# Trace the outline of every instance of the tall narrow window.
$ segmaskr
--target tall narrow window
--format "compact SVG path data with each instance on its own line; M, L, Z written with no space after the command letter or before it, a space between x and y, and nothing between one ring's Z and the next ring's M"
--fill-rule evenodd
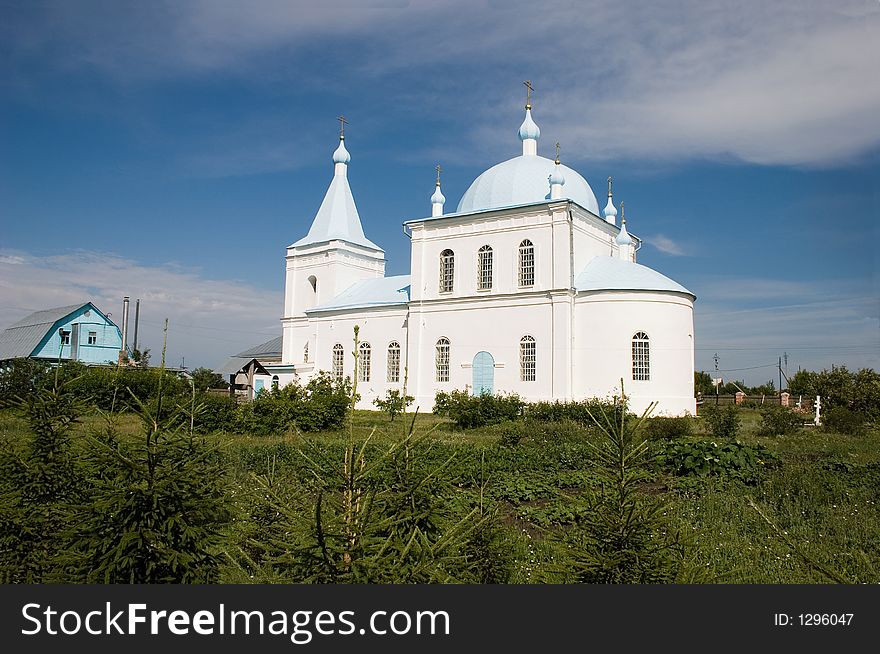
M483 245L478 252L478 290L487 290L492 288L493 256L492 248L488 245Z
M448 382L450 378L450 341L444 337L438 340L436 345L435 364L435 378L437 382Z
M313 293L317 293L317 278L313 275L312 275L308 277L308 281L312 289Z
M371 378L371 345L367 342L362 342L359 346L359 361L358 380L362 382L369 382Z
M389 344L387 352L387 382L392 383L398 383L400 380L400 357L401 353L400 346L396 341Z
M636 381L650 381L650 375L649 338L645 332L638 332L633 336L632 343L632 378Z
M340 381L343 379L344 371L344 347L340 344L333 345L332 354L332 376L335 380Z
M303 362L308 364L309 360L309 344L310 343L306 342L303 349Z
M528 382L536 381L536 341L532 336L526 335L520 340L520 373L521 381Z
M453 292L454 268L454 252L449 249L441 251L440 258L440 278L439 291L442 293Z
M519 248L519 268L518 279L520 287L531 287L534 285L535 273L535 266L534 245L530 240L526 239L521 242Z

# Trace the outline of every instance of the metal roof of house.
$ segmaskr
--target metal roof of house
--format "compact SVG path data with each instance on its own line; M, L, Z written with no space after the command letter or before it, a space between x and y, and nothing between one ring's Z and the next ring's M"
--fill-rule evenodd
M230 357L223 365L214 371L223 375L230 375L238 372L251 361L257 359L258 363L276 359L280 361L282 354L282 336L277 337L248 349Z
M365 280L356 283L328 302L305 311L308 313L336 310L407 304L410 298L410 275L400 275L398 276L384 277Z
M23 318L9 327L0 334L0 360L24 357L30 356L53 326L53 325L86 305L90 306L103 315L91 302L84 302L78 304L36 311Z
M282 335L250 348L235 355L235 358L280 358L282 354Z
M646 266L611 256L598 256L593 258L575 280L575 286L578 291L628 290L643 291L662 291L683 293L696 298L695 294L673 280Z

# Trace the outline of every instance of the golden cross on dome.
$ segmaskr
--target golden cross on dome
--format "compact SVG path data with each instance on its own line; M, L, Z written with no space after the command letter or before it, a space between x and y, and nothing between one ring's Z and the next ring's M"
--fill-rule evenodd
M621 219L623 224L625 224L625 212L624 203L625 202L621 201Z
M527 100L526 109L531 109L531 94L533 93L534 89L532 85L530 79L523 82L527 89Z
M612 195L612 178L610 175L607 179L608 185L608 196L611 197Z
M344 116L345 115L340 115L337 119L340 123L340 138L344 140L344 133L345 125L350 123Z
M436 186L440 187L440 174L442 170L442 169L439 162L435 168L435 169L437 173L436 184Z
M560 143L556 141L555 147L556 145L556 157L555 162L557 165L560 164L559 154L560 148Z

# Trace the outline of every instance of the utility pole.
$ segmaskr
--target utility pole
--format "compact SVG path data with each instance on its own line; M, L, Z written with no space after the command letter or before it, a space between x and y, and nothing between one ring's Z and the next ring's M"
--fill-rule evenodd
M716 351L714 355L714 363L715 367L716 377L715 381L717 382L718 377L719 365L719 357ZM716 408L719 404L720 383L715 383L716 393Z
M779 384L778 391L781 398L782 388L782 357L779 357L778 364L778 372Z

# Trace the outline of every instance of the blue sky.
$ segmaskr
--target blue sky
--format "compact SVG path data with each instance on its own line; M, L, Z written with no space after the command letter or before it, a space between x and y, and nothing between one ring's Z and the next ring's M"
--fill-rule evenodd
M789 370L844 365L880 367L880 284L878 280L878 187L880 176L880 4L875 0L833 3L406 2L240 3L204 1L176 3L4 2L0 7L0 328L36 309L91 299L118 318L123 294L142 298L142 342L159 352L162 319L170 317L169 359L175 364L218 366L227 355L277 334L282 303L284 246L305 234L330 180L340 112L350 118L346 142L352 156L349 177L368 238L386 248L389 274L408 273L408 248L400 222L429 214L435 163L443 164L443 191L452 207L481 170L518 153L524 78L535 84L534 116L543 131L538 151L549 156L559 140L563 159L587 178L601 202L608 174L615 178L615 200L626 200L629 227L646 242L638 258L696 292L697 369L713 370L716 351L724 376L758 383L776 376L771 364L788 351Z

